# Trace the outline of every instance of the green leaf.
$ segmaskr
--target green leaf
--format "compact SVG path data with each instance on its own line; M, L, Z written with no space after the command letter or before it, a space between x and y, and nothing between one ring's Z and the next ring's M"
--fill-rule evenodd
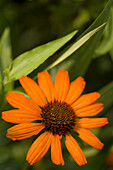
M11 90L13 87L13 83L11 83L6 86L4 86L3 80L5 76L4 75L4 68L5 70L8 66L9 67L10 64L12 59L12 51L11 47L10 34L9 28L6 28L2 35L1 39L0 40L0 110L1 108L6 103L3 103L7 101L3 99L5 99L5 91Z
M9 28L6 28L1 38L0 43L0 70L2 78L3 80L4 76L3 72L5 69L5 68L9 67L10 64L12 60L12 52L10 39L10 35Z
M105 30L104 35L103 41L102 42L98 47L96 50L96 55L99 56L104 54L110 51L113 47L113 6L111 9L109 18L108 23Z
M94 35L84 44L75 52L77 53L75 53L65 60L65 64L66 66L69 61L71 64L70 67L72 69L69 69L71 78L72 79L76 77L81 75L82 77L85 74L88 67L93 57L94 52L98 44L103 31L104 27ZM94 22L83 34L82 36L83 36L92 30L96 29L96 28L105 23L108 19L110 9L113 2L113 0L109 0L105 8L104 9ZM59 61L59 62L55 61L57 64L62 61L63 60L58 59ZM63 62L62 64L61 62L60 67L62 67ZM52 68L51 66L48 68ZM64 54L66 54L65 52ZM71 60L72 62L70 62Z
M104 104L104 111L105 111L113 105L113 81L111 82L101 89L100 88L99 92L101 95L101 96L98 100L98 102L100 102Z
M40 46L19 56L12 62L9 68L8 82L9 81L13 81L19 79L21 76L26 75L30 73L46 60L46 59L52 55L66 43L78 32L76 31L75 31L71 33L62 38L56 40ZM8 71L7 72L8 74Z
M85 75L86 72L88 68L89 64L90 64L93 57L94 52L98 44L100 39L103 32L103 28L104 29L103 27L98 33L90 38L88 42L87 42L79 49L74 57L74 59L77 58L78 60L75 66L75 62L73 65L74 72L76 76L83 75L81 76ZM92 29L93 29L106 22L108 19L110 9L113 2L113 0L109 0L105 8L104 9L94 22L86 31L86 32L91 30ZM73 72L72 73L73 75Z
M12 60L12 51L10 37L10 33L9 28L6 28L2 35L0 42L0 110L3 107L6 102L5 97L5 93L6 91L10 91L13 87L13 83L10 83L6 86L5 87L3 81L5 76L4 75L4 70L8 67L9 67L10 64Z
M77 50L79 48L87 41L91 38L89 37L91 37L102 28L105 24L104 22L104 24L95 29L91 31L81 38L76 42L62 55L54 62L47 68L47 70L52 68L64 60Z

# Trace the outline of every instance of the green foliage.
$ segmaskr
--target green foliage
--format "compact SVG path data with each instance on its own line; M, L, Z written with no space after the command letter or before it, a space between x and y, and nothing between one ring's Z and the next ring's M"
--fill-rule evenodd
M71 46L67 51L63 54L54 62L47 68L47 70L52 68L64 60L72 54L78 49L86 42L97 32L106 24L104 22L104 24L93 30L88 33L81 38L73 44ZM83 63L82 64L83 66Z
M8 84L7 86L4 86L4 76L5 78L4 73L4 71L10 64L12 60L12 50L10 36L9 28L6 28L0 40L0 96L1 96L0 100L0 104L3 105L0 107L4 107L4 102L5 104L4 98L5 100L4 95L6 91L8 91L12 90L13 86L13 82Z
M76 53L71 56L66 62L67 64L71 59L72 63L71 61L71 66L68 67L71 67L72 68L70 72L70 68L69 69L72 79L74 79L75 75L76 77L81 75L81 76L85 75L86 72L93 58L94 52L102 35L103 29L101 29L95 36L91 37L89 41L88 41L80 48L76 51ZM108 20L108 18L112 1L109 1L105 8L104 9L101 13L92 24L83 34L83 35L95 28L104 23ZM60 68L62 65L64 64L60 65Z
M97 57L99 55L100 56L104 54L105 54L111 50L112 50L113 46L113 8L111 8L110 15L108 21L108 23L104 32L104 37L101 43L96 50Z
M2 80L4 78L3 71L6 70L4 69L8 67L12 60L12 52L10 39L9 30L10 29L6 28L1 38L0 43L0 71L2 76Z
M48 43L44 45L38 47L23 54L17 57L11 64L8 70L5 71L5 73L8 79L8 81L12 81L19 79L22 75L26 75L30 73L46 60L46 59L52 55L60 48L66 43L75 35L77 31L75 31L70 34L64 37L54 41ZM6 84L7 82L7 81L5 82Z

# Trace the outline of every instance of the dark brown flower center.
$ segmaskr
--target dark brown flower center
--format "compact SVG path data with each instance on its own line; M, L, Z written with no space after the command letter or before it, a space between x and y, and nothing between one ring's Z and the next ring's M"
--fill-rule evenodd
M56 101L55 100L52 104L52 102L48 103L42 108L40 109L42 109L42 113L41 115L43 119L43 124L45 125L45 129L53 133L54 134L64 135L72 129L75 124L76 116L75 118L75 113L71 106L65 102L61 102L63 103Z

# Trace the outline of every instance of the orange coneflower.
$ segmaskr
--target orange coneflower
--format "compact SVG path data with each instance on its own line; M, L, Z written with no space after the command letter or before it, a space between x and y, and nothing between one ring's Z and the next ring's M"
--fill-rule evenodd
M81 139L93 147L97 149L103 149L103 144L89 129L97 128L109 123L108 122L107 118L80 118L83 117L88 117L97 115L103 108L103 103L96 103L96 100L100 97L99 93L95 92L87 94L81 96L85 86L85 82L83 78L79 77L71 83L67 71L59 70L56 76L55 84L54 85L50 76L47 71L42 72L38 74L38 85L31 79L26 76L21 77L19 80L26 92L31 99L31 101L23 95L16 92L10 92L6 98L9 103L14 107L19 109L2 112L2 118L6 121L18 124L7 130L7 136L13 140L19 140L31 137L31 136L36 135L43 129L43 133L34 141L27 154L27 160L31 165L40 161L47 152L51 145L51 158L53 162L58 165L60 164L64 165L63 155L62 157L61 142L62 136L66 137L65 144L67 149L71 155L78 165L83 165L87 163L86 158L83 152L76 141L69 132L72 130L76 131ZM35 122L39 119L38 123Z

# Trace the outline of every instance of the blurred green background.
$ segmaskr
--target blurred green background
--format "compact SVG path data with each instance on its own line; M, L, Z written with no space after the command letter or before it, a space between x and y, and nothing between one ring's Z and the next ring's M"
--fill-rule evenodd
M12 58L14 59L19 55L24 52L47 42L61 37L77 29L79 31L76 36L77 37L87 29L93 22L98 16L104 8L108 0L41 0L0 0L0 38L3 32L6 27L9 27L10 31L11 42L12 48ZM49 151L44 158L38 163L32 166L29 166L25 159L26 154L32 142L37 137L32 137L31 139L27 139L22 141L18 141L12 142L10 139L6 138L6 130L12 125L9 123L7 123L2 120L0 122L0 170L38 170L36 169L45 170L60 169L64 170L69 169L86 170L113 170L113 156L112 152L113 138L113 99L113 83L106 87L105 95L105 105L108 102L107 110L104 110L99 116L107 116L110 123L106 127L93 131L102 140L105 145L104 149L101 151L92 148L78 140L80 145L84 151L87 157L88 163L87 165L80 167L76 164L67 151L64 145L64 143L62 144L65 163L64 167L55 165L51 162L50 155ZM85 79L87 83L85 92L97 91L113 81L113 41L111 41L111 47L104 51L97 48L92 54L93 59L91 61L84 75ZM50 70L50 72L54 80L57 71L60 67L62 69L66 69L70 72L71 81L77 77L76 73L73 67L71 68L68 59L61 64ZM36 72L41 71L50 63L55 60L57 53L52 58L48 59L44 64L30 74L29 76L33 78L38 73ZM111 31L106 27L100 40L99 45L103 41L107 42L106 37L108 37L109 32L113 40L113 28L110 24ZM12 108L6 103L4 107L0 110L7 110ZM16 89L21 86L17 80L14 84L14 88ZM109 20L110 22L112 19L112 11ZM111 103L109 105L109 99ZM87 54L87 48L86 51Z

